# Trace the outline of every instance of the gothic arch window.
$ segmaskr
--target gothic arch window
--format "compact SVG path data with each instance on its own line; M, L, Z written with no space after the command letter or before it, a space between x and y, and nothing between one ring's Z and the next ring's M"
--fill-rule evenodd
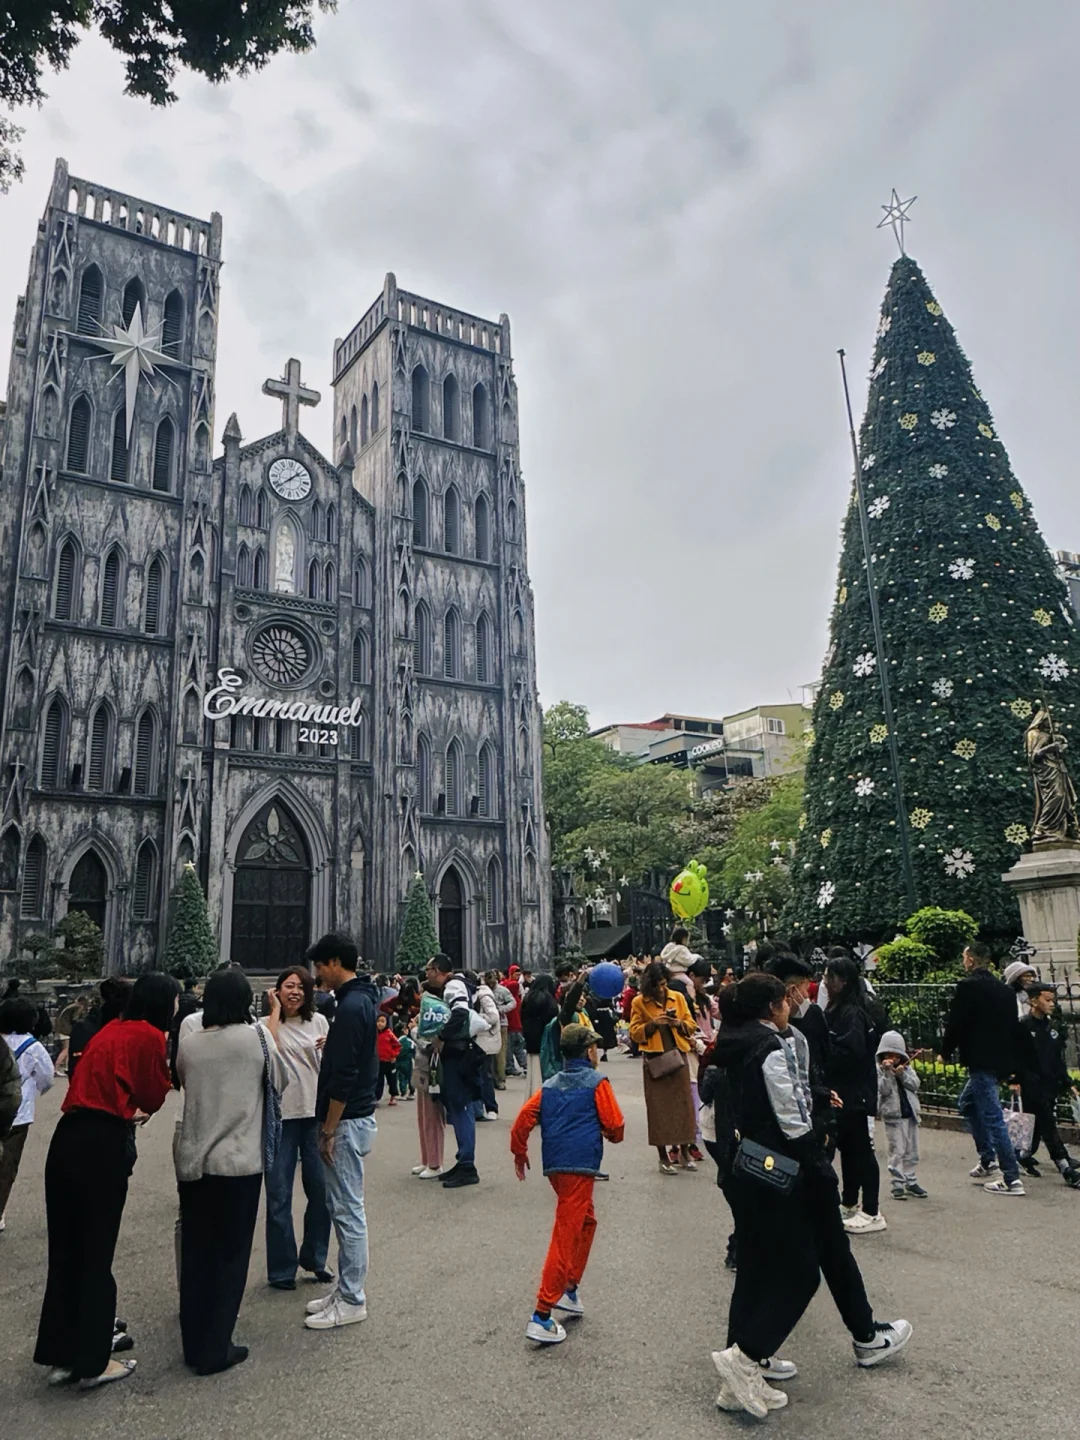
M254 550L252 572L252 588L258 591L265 591L267 587L267 562L265 550L261 546Z
M266 491L261 487L255 492L255 507L254 524L257 528L266 529L267 525L268 505Z
M399 736L399 764L411 764L413 760L413 722L410 714L406 713L401 716L401 724Z
M523 614L520 609L515 609L512 619L512 643L514 655L525 655L525 630Z
M170 492L172 488L173 459L175 446L175 428L170 417L164 417L158 426L155 437L152 479L152 486L155 491L166 493Z
M150 635L157 635L163 633L165 618L166 583L167 572L164 559L159 555L155 555L147 570L145 590L144 619L144 632Z
M173 289L165 299L163 310L162 337L161 349L164 354L180 358L183 334L184 302L179 290Z
M478 811L480 816L487 818L494 817L497 812L496 758L494 749L490 742L485 742L480 749L478 760Z
M512 433L513 427L513 413L509 403L504 403L502 407L501 416L501 434L504 441L508 439Z
M114 546L107 554L102 569L98 619L101 626L115 629L122 621L123 575L123 566L122 555L119 547Z
M59 407L59 395L55 386L48 384L43 388L38 425L38 433L51 438L57 435Z
M369 681L369 652L367 638L364 632L358 631L354 638L352 649L351 666L351 677L353 683L364 684Z
M196 426L194 436L195 468L205 472L209 467L209 430L204 422Z
M432 654L432 623L430 609L422 599L416 606L414 625L413 660L414 671L421 675L431 675L433 663Z
M157 736L157 725L155 713L149 707L142 712L136 730L133 775L133 793L147 795L154 793L156 788Z
M35 522L31 528L27 539L25 569L28 575L41 576L46 573L47 541L45 529L40 522Z
M366 561L363 557L358 557L355 562L353 576L353 601L356 606L369 607L371 603L370 572Z
M443 435L447 439L459 444L461 439L461 419L460 392L458 382L453 373L449 373L444 380L442 389L443 411Z
M308 566L307 593L310 598L318 599L320 592L320 582L321 576L320 567L317 560L313 559Z
M238 522L243 525L250 526L253 521L253 502L252 491L246 483L240 486L238 501Z
M412 512L413 546L427 548L429 540L428 490L423 478L417 478L413 485L412 496Z
M202 552L197 550L193 554L189 563L187 594L189 603L202 604L204 600L204 588L205 562Z
M66 468L71 472L86 473L88 469L90 436L92 415L90 403L86 395L80 395L72 406L69 418L68 437L66 457Z
M411 846L405 846L402 852L401 865L401 892L404 897L417 873L417 865L415 853Z
M328 562L325 567L323 578L323 597L326 602L333 602L336 598L336 568L332 562Z
M55 789L60 787L63 776L67 737L67 707L62 697L54 696L47 709L42 736L39 765L39 786L44 789Z
M101 272L96 265L91 264L83 273L80 284L76 328L79 333L96 336L101 333L100 326L103 305L104 285Z
M201 726L200 709L198 693L193 688L189 688L184 695L182 711L182 726L183 740L185 744L198 744L201 737Z
M137 920L150 920L155 918L158 898L158 858L156 848L152 840L145 839L136 853L135 874L133 892L133 917Z
M418 365L412 370L411 383L412 417L412 430L427 433L430 429L430 384L427 369L422 365Z
M123 322L125 329L129 326L134 316L136 308L140 309L144 327L146 318L146 291L141 281L136 277L128 282L124 289L122 301L122 314Z
M126 482L128 478L128 450L126 420L124 408L120 407L116 412L113 418L109 479L118 482Z
M525 852L524 875L524 900L528 903L537 903L539 898L537 860L534 852L530 849Z
M460 679L462 670L461 657L461 627L460 616L455 608L451 607L446 613L444 619L443 648L443 671L446 679Z
M487 389L482 383L477 383L473 390L472 398L473 412L473 448L484 449L490 448L490 410Z
M109 788L110 764L114 748L114 728L112 711L107 701L101 701L95 710L90 722L87 764L85 782L87 789L101 793Z
M246 544L241 542L237 552L236 573L237 585L242 588L250 588L252 583L252 564L251 555Z
M31 728L33 711L34 679L32 671L25 667L19 671L15 682L14 701L12 715L12 724L14 728L25 729Z
M431 814L433 809L432 788L432 756L430 740L421 732L417 737L416 765L417 769L417 804L421 814Z
M492 683L494 670L492 654L492 626L486 611L482 611L476 622L476 681L481 684Z
M507 505L507 539L513 543L516 543L518 539L518 512L516 503L512 498Z
M42 918L44 908L45 886L47 863L47 853L44 841L40 835L35 835L27 846L24 860L19 912L22 919Z
M445 795L446 813L455 816L462 814L463 754L460 742L454 737L447 747L445 758Z
M96 850L90 847L81 857L72 870L68 883L68 913L81 912L94 922L104 934L106 926L108 895L108 876L104 863Z
M75 607L76 589L79 576L79 551L73 538L69 537L63 542L58 555L53 600L53 615L55 619L69 621L75 618Z
M483 561L490 561L491 556L490 509L489 503L485 495L481 494L476 500L474 508L474 533L476 558Z
M272 530L270 551L273 575L272 589L277 593L302 594L302 582L306 572L304 561L304 537L302 528L296 516L291 511L284 511L278 515Z
M398 588L395 615L395 633L401 637L408 638L409 634L409 596L405 587Z
M502 885L502 869L498 857L492 857L489 861L485 876L485 910L487 924L492 925L501 923L503 914Z
M336 543L338 538L337 533L337 512L335 507L332 503L327 506L325 517L325 521L324 530L325 538L328 543Z
M529 737L527 727L522 723L518 729L517 757L519 770L523 774L528 773L529 763Z
M349 738L349 747L350 759L363 762L369 758L368 723L366 715L361 715L359 724L350 727Z
M13 892L17 889L20 852L21 847L19 831L15 825L10 825L0 839L0 891Z
M311 508L309 519L309 532L312 539L322 540L323 515L321 503L316 499Z
M342 413L339 430L340 434L339 443L343 451L348 442L348 424L346 415Z
M370 417L370 427L372 438L378 433L380 424L379 407L379 387L377 382L373 382L371 394Z
M359 431L359 442L361 447L366 446L369 438L369 402L367 394L362 397L360 410ZM352 420L354 444L356 435L356 411L354 406L352 413Z
M461 554L461 505L457 489L452 484L445 493L443 502L444 516L444 549L447 554Z

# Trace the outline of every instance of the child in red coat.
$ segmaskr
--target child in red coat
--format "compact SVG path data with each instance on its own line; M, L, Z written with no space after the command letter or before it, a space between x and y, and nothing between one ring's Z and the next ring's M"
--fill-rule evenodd
M396 1064L401 1048L400 1042L390 1026L389 1017L384 1013L378 1013L377 1020L376 1048L379 1065L379 1073L376 1090L376 1104L382 1097L384 1086L389 1088L389 1106L395 1106L397 1102L397 1077Z

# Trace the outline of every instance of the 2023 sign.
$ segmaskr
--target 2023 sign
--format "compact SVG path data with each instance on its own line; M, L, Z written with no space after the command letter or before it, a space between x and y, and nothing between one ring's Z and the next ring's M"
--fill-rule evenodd
M298 737L300 743L306 742L323 745L338 746L338 732L334 730L321 730L314 728L300 727Z

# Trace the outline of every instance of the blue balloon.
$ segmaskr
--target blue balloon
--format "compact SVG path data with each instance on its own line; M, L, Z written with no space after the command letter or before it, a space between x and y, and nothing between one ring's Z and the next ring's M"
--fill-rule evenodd
M625 984L622 970L618 965L611 962L603 962L591 968L588 978L589 989L598 998L611 1000L621 994Z

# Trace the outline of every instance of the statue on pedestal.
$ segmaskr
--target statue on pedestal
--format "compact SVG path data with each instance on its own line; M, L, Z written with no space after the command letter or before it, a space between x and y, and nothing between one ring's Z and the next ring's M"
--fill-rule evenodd
M1080 823L1077 812L1077 794L1065 762L1064 753L1068 743L1055 731L1048 709L1040 707L1025 735L1025 745L1035 790L1035 812L1030 835L1035 848L1059 846L1080 842Z

